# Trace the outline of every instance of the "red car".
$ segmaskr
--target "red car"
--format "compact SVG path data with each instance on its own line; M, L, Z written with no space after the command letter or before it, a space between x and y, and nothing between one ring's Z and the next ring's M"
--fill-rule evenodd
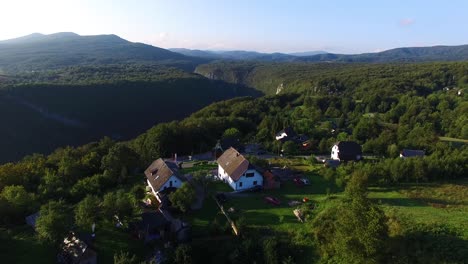
M274 205L280 205L280 201L276 198L267 196L267 197L264 198L266 202Z

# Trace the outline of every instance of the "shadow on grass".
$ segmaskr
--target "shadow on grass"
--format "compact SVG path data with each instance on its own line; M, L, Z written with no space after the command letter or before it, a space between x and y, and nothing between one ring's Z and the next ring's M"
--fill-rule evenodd
M4 229L0 229L0 258L2 263L53 263L56 259L57 249L52 245L38 241L33 230L28 226L20 227L14 230L8 231Z
M423 202L415 199L405 198L370 198L375 202L384 205L396 206L415 207L427 206L428 205Z
M468 256L468 241L457 236L457 235L445 230L438 230L435 227L434 230L418 230L405 234L407 235L396 237L391 239L391 250L398 259L404 260L405 263L466 263Z
M271 213L255 211L248 211L243 213L243 215L247 220L248 218L247 223L250 225L268 226L275 225L281 225L285 223L297 222L297 218L293 215L292 208L291 210L291 214L289 215L280 215Z

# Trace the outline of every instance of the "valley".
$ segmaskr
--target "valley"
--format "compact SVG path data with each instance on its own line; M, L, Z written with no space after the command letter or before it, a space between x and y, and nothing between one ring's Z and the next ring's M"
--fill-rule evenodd
M468 139L468 64L465 57L466 46L414 48L401 48L368 54L346 55L326 53L298 54L177 49L168 50L145 44L131 42L114 35L81 36L74 33L36 34L0 42L0 238L0 259L10 263L52 263L58 258L65 263L71 258L98 263L373 263L463 263L468 257L467 211Z

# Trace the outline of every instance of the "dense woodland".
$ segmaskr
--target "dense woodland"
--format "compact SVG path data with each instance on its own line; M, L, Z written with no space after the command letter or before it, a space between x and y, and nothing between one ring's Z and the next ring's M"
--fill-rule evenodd
M248 142L260 143L274 154L283 149L287 155L328 154L334 142L342 140L356 140L374 162L350 163L335 169L324 169L321 174L338 188L345 189L344 198L336 201L335 205L310 215L310 230L287 241L276 240L254 230L231 243L179 245L172 259L174 263L201 262L209 252L214 263L222 259L230 263L293 263L302 241L312 241L315 249L313 261L328 263L462 263L467 258L466 241L452 231L436 226L405 226L402 219L396 219L382 211L379 206L367 198L367 186L391 187L409 183L444 182L464 179L468 173L468 146L461 142L443 140L447 138L468 139L468 63L433 63L400 65L244 64L224 65L215 79L243 84L230 86L223 82L211 82L201 77L179 72L164 73L144 72L145 67L120 69L100 68L71 68L63 71L17 77L2 92L2 100L12 103L10 97L20 97L32 104L47 102L51 111L62 113L68 117L84 121L99 132L98 124L107 119L119 120L125 128L140 123L166 121L184 116L171 116L166 119L147 119L149 107L160 105L159 92L152 96L134 91L140 89L154 90L153 82L161 82L174 99L162 101L185 109L187 114L202 105L192 105L203 87L209 87L205 94L211 101L226 99L224 94L212 94L221 89L233 89L231 97L239 94L238 87L255 88L272 95L281 82L285 88L278 95L236 98L212 104L182 120L158 124L131 140L118 142L108 138L78 147L62 147L47 155L36 154L27 156L20 161L0 166L0 243L9 243L8 233L22 225L24 217L39 210L41 214L37 224L37 240L53 247L72 226L82 230L93 221L107 222L115 214L127 224L140 213L137 203L144 195L142 171L156 158L210 151L222 136L231 133ZM292 127L296 132L309 136L310 148L304 149L290 142L282 144L273 140L275 133L286 127ZM420 159L398 159L399 151L404 148L423 149L427 155ZM101 96L109 98L105 104L88 102ZM140 106L145 98L156 105ZM107 80L124 78L109 85ZM50 94L62 96L42 96L45 90ZM85 97L90 107L82 107ZM42 142L33 136L30 142ZM132 115L126 113L130 109L136 109ZM40 137L53 135L45 131ZM115 258L125 259L130 256L122 255ZM97 109L103 110L97 119ZM71 108L63 109L64 102ZM125 108L112 108L124 104Z
M125 140L136 136L157 123L170 121L183 118L195 111L213 102L246 95L257 96L262 94L255 90L219 81L213 81L173 68L143 65L115 65L107 66L72 67L56 70L10 75L5 79L0 81L0 119L6 124L0 132L0 142L3 147L0 151L0 161L13 161L31 153L51 153L56 147L69 145L76 146L108 136L116 139Z

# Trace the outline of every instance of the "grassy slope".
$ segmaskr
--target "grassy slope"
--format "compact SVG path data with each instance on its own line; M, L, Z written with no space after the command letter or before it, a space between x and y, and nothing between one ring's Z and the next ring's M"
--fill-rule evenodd
M273 234L280 239L290 241L303 232L307 232L309 227L299 222L292 213L293 207L288 207L287 202L293 200L300 200L305 197L309 198L311 203L316 203L319 210L331 205L343 194L336 188L334 184L326 181L316 172L320 165L312 167L305 165L300 166L296 165L295 168L305 170L305 175L311 182L311 186L297 187L291 182L286 182L280 189L266 191L232 199L225 204L225 208L233 207L245 218L247 225L255 229L264 230L269 234ZM386 212L393 213L400 217L408 218L414 223L437 224L449 226L458 232L462 239L468 239L468 197L468 186L467 181L455 184L441 185L434 184L429 186L422 185L414 186L405 186L397 188L369 188L369 197L376 200ZM212 199L208 199L203 209L193 213L191 217L194 228L194 234L198 237L209 236L209 224L216 217L220 220L219 210ZM300 246L304 249L300 259L296 259L297 263L308 263L313 256L313 246L311 240L306 240L305 244ZM264 196L273 196L280 199L281 205L277 207L264 202ZM218 183L213 187L220 191L232 191ZM434 200L449 207L443 208L433 204ZM327 198L327 192L334 194Z

